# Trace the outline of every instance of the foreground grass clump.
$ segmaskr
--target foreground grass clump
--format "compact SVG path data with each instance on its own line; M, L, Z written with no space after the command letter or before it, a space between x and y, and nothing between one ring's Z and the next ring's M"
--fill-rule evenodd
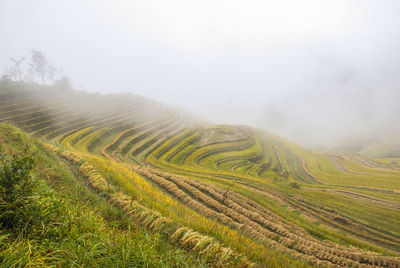
M2 192L0 224L0 266L5 267L45 266L114 267L200 267L204 266L194 255L185 252L172 245L157 233L149 233L144 229L135 225L128 224L121 211L111 206L107 202L85 187L83 183L68 170L61 162L45 151L41 144L8 126L0 125L0 142L2 146L3 161L0 167L0 183ZM24 149L25 144L29 144L30 149ZM10 193L14 194L5 198L5 193ZM17 210L14 206L23 204ZM9 213L13 208L15 213ZM13 148L13 155L10 148Z
M14 153L9 156L4 153L0 153L0 221L1 227L8 229L22 228L27 229L32 223L35 216L40 216L34 214L38 211L37 204L37 199L33 194L38 183L32 179L31 172L35 164L35 159L31 154L27 146L21 154Z

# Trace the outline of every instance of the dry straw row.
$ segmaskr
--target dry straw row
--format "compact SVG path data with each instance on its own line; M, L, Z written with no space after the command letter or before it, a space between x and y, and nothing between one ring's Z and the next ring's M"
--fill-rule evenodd
M247 258L242 255L236 254L229 248L224 246L213 238L199 233L187 227L177 227L170 219L163 216L158 212L147 208L123 193L118 192L109 195L111 202L120 207L132 217L138 223L148 229L155 232L159 232L186 249L197 252L203 259L208 261L217 267L250 267L255 264L249 262ZM109 189L109 186L105 179L88 163L84 162L79 168L80 172L87 178L92 187L99 191L105 191ZM75 163L81 163L82 159L79 155L71 152L64 152L59 155Z
M94 167L87 162L81 163L83 162L83 158L79 154L67 151L63 151L65 152L60 153L60 156L76 164L80 164L79 168L80 172L84 175L92 187L99 191L105 191L109 189L110 187L108 183L94 168Z
M306 258L313 263L328 262L342 266L358 267L359 266L367 267L371 265L385 267L398 267L399 261L395 258L380 256L373 253L354 250L336 245L333 247L308 237L301 236L297 233L291 232L279 225L266 220L258 214L247 210L218 193L198 183L187 183L191 181L181 176L177 176L146 168L140 168L136 170L156 182L163 187L176 196L185 203L190 205L195 200L191 200L178 186L182 188L211 208L217 212L213 213L222 213L230 217L234 222L228 223L233 227L240 228L260 240L266 240L275 247L278 247L271 239L277 240L287 248L285 251L292 249L301 254L319 259L318 261L308 257ZM208 216L213 214L208 207L195 206L194 208ZM197 189L196 188L212 193L216 201ZM156 175L151 172L158 173ZM159 175L164 175L163 178Z
M235 192L219 188L214 185L205 183L200 183L193 180L186 179L186 182L206 193L220 200L222 195L225 199L226 204L236 203L239 206L254 213L258 214L267 220L278 223L283 226L291 232L296 234L300 236L305 236L312 240L313 239L311 235L306 232L303 228L286 220L257 203L246 197Z
M318 252L327 252L332 255L335 255L342 258L347 258L358 262L363 263L380 266L389 267L395 267L399 264L397 259L388 257L381 256L376 253L370 252L366 252L353 248L350 249L347 247L339 245L330 241L324 241L322 247L320 242L315 239L309 239L309 237L300 236L299 241L296 242L299 244L307 244L312 247L312 250L305 250L311 252L319 247L320 251ZM210 187L205 186L201 183L186 179L186 181L196 186L200 189L207 191ZM326 255L322 259L328 259ZM295 234L299 234L300 233L292 232ZM234 193L231 195L239 195ZM226 204L230 201L225 201ZM242 195L241 198L245 198ZM338 260L334 261L338 263Z
M79 154L72 152L68 151L64 151L60 153L60 156L66 159L71 161L76 164L81 163L83 160L82 156Z
M93 187L99 191L105 191L109 189L110 187L106 180L94 169L95 168L88 163L86 162L81 165L79 169L82 173L88 180L92 187Z
M213 238L199 233L187 227L177 227L172 223L170 219L163 216L159 213L143 206L136 201L120 192L112 194L110 198L111 202L124 209L135 220L141 225L153 231L159 232L168 237L172 241L182 246L183 248L197 252L200 255L206 260L211 260L218 267L233 267L231 266L248 267L253 266L253 264L247 261L243 256L235 254L230 248L225 247Z
M288 230L290 226L286 226L284 221L277 221L272 217L264 215L259 211L249 210L235 202L230 198L230 194L227 190L225 193L216 192L213 188L186 178L179 176L163 173L158 171L152 170L152 172L155 172L160 175L171 180L185 188L191 191L196 191L201 193L195 197L203 197L207 195L207 199L212 199L208 197L208 196L212 197L219 202L225 206L248 218L262 226L281 235L289 237L294 233L296 233L296 230ZM218 207L222 210L227 209L220 206ZM298 233L302 235L304 233Z
M60 149L55 146L50 144L44 144L45 148L51 151L56 152Z
M228 221L224 222L225 217L221 216L224 213L219 213L199 203L200 205L196 204L197 201L193 200L188 196L173 183L144 169L137 169L137 171L155 182L175 196L185 204L209 217L216 218L221 221L221 222L244 232L257 240L267 244L274 248L298 258L301 258L313 264L319 264L332 265L332 263L324 260L320 260L313 256L307 256L305 252L298 252L286 247L282 244L275 241L277 234L263 228L257 224L242 216L230 210L230 216L233 218L228 218ZM333 256L330 260L334 260Z

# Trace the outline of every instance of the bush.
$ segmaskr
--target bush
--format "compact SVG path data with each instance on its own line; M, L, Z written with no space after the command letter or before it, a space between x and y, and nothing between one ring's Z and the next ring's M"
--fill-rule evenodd
M35 202L34 199L34 193L37 183L31 176L31 172L36 163L36 159L27 145L21 153L17 153L13 152L8 158L4 153L0 153L0 224L2 228L12 229L20 227L27 227L31 221L30 211Z
M291 187L296 189L300 189L301 186L300 183L299 183L296 181L291 181L289 182L289 186L291 186Z

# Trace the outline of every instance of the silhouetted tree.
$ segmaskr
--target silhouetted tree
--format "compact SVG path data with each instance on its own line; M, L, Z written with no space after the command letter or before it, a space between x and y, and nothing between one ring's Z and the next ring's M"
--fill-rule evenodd
M11 68L13 71L15 75L17 81L22 81L23 71L21 66L25 59L25 57L23 57L19 59L18 60L12 57L9 59L13 62L13 66Z
M64 88L71 88L71 84L69 78L62 75L62 69L57 69L53 66L49 64L45 54L38 50L31 50L31 61L28 66L29 66L29 71L25 72L24 63L26 58L24 57L17 59L13 57L10 57L12 64L11 66L5 66L2 75L3 75L2 79L3 83L5 80L12 81L16 81L35 82L38 78L42 84L46 84L46 79L53 80L55 85ZM54 77L56 76L61 78L55 81Z
M40 51L36 50L32 50L32 57L31 59L32 61L30 65L32 70L36 75L40 77L42 84L45 84L45 78L47 77L51 79L54 76L56 69L48 63L48 62L45 55Z

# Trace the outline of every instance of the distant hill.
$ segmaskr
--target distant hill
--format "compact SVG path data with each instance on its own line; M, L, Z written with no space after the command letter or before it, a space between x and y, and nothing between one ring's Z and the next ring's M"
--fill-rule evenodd
M366 139L359 139L357 140L353 138L351 139L339 142L334 148L333 150L339 150L346 151L363 155L374 158L396 158L400 157L400 133L392 133L381 136L374 136L370 138Z
M387 138L386 141L383 141L373 145L371 145L359 151L360 154L366 155L370 157L377 158L400 158L400 133L398 137Z

